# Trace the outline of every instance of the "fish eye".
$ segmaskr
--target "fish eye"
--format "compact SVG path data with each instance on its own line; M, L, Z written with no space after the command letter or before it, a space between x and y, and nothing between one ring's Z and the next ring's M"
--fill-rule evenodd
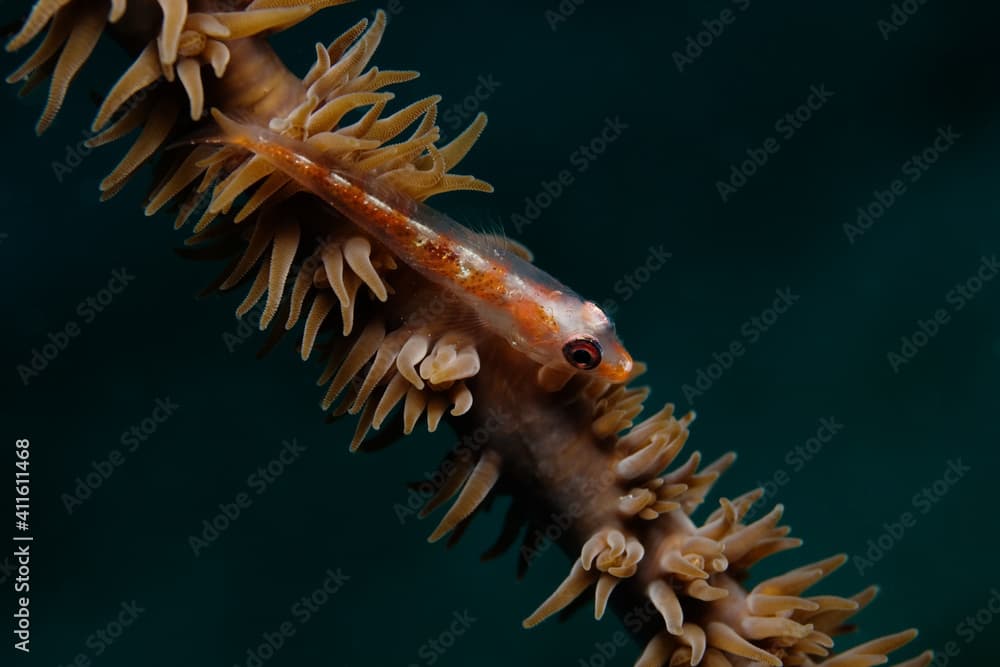
M591 370L595 368L600 364L602 357L602 352L600 344L596 339L585 336L573 338L563 346L563 353L565 358L570 365L581 370Z

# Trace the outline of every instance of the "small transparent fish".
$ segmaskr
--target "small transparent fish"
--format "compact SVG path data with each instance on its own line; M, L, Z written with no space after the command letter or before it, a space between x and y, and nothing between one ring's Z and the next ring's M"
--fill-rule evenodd
M446 215L351 170L346 164L334 164L306 143L290 139L264 128L241 124L212 109L222 134L192 139L197 143L213 143L240 147L259 156L325 202L366 233L378 240L400 259L430 281L451 292L474 312L482 324L533 360L549 368L592 373L614 383L624 382L630 376L634 361L619 340L610 319L595 303L585 300L551 276L503 246L468 229Z

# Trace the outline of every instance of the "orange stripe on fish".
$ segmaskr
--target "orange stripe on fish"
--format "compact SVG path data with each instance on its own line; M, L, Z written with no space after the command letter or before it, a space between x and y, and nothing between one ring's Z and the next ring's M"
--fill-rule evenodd
M377 182L369 175L352 173L351 165L336 163L305 142L293 140L261 127L242 125L213 109L213 114L223 134L193 141L238 146L258 155L324 201L422 275L450 291L471 308L485 326L538 363L580 372L592 372L613 382L624 382L631 372L633 361L615 334L611 320L592 302L586 301L556 279L514 253L504 252L446 215Z

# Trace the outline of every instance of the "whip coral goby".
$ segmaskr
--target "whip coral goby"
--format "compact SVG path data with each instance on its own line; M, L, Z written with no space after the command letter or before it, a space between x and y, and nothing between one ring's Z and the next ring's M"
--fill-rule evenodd
M350 173L345 165L323 166L323 156L309 147L253 126L243 126L217 112L213 113L224 134L202 142L243 147L292 178L382 243L391 253L432 282L453 293L471 312L461 314L480 321L540 364L568 373L573 369L591 371L611 382L624 382L632 371L632 360L613 333L609 319L594 303L583 301L564 286L500 244L491 243L488 236L473 234L446 216L401 195ZM379 282L375 297L386 302L388 294ZM439 316L440 320L453 318L455 309Z
M626 626L644 644L637 665L815 665L857 667L880 664L917 634L908 630L840 651L832 639L850 629L845 621L874 598L874 587L848 598L804 593L845 562L841 555L800 567L746 589L742 583L756 562L800 545L780 523L781 505L750 524L743 521L761 490L720 502L700 524L690 517L735 458L731 453L703 467L698 452L676 467L694 415L676 415L669 404L636 423L650 390L629 385L644 368L631 363L602 313L530 266L528 250L502 236L476 235L454 224L427 230L421 244L446 227L451 243L417 249L389 228L389 223L420 223L430 209L412 204L451 190L491 190L484 181L452 173L486 125L482 115L446 146L438 146L437 97L426 98L391 113L388 87L415 78L417 73L367 67L385 29L385 14L358 23L328 45L316 44L316 62L301 79L287 69L265 39L340 1L257 0L249 4L206 0L40 0L6 48L16 50L45 33L35 53L8 79L32 88L51 75L48 99L37 129L50 127L73 79L106 29L134 58L98 108L89 145L104 145L138 131L123 160L101 183L102 198L112 197L146 163L156 160L156 181L145 207L147 216L173 206L176 226L194 225L183 253L194 258L230 260L210 290L246 289L241 316L263 300L261 327L273 330L268 345L302 321L300 356L323 356L324 411L359 415L351 449L377 449L412 431L422 417L432 432L444 418L461 434L489 433L483 444L457 446L441 465L442 481L422 513L426 515L457 495L430 538L457 537L496 494L513 497L499 540L485 555L495 556L514 544L525 529L529 538L556 516L570 518L558 542L573 560L568 577L522 623L528 628L592 595L598 619L610 604L620 615L649 605L655 620ZM349 205L263 149L264 145L294 148L371 205L381 201L391 213ZM212 109L220 120L238 118L241 136L266 138L260 142L228 139L221 143L201 141L215 130ZM933 657L927 651L899 667L926 667ZM492 285L461 286L463 270ZM462 262L433 252L467 252Z

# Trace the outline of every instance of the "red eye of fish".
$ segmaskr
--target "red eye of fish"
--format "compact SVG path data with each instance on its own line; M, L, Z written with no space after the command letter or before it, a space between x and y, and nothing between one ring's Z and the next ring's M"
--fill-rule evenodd
M602 356L601 347L597 340L589 337L579 337L571 340L563 346L563 354L569 364L577 369L586 370L591 370L595 368L600 364Z

